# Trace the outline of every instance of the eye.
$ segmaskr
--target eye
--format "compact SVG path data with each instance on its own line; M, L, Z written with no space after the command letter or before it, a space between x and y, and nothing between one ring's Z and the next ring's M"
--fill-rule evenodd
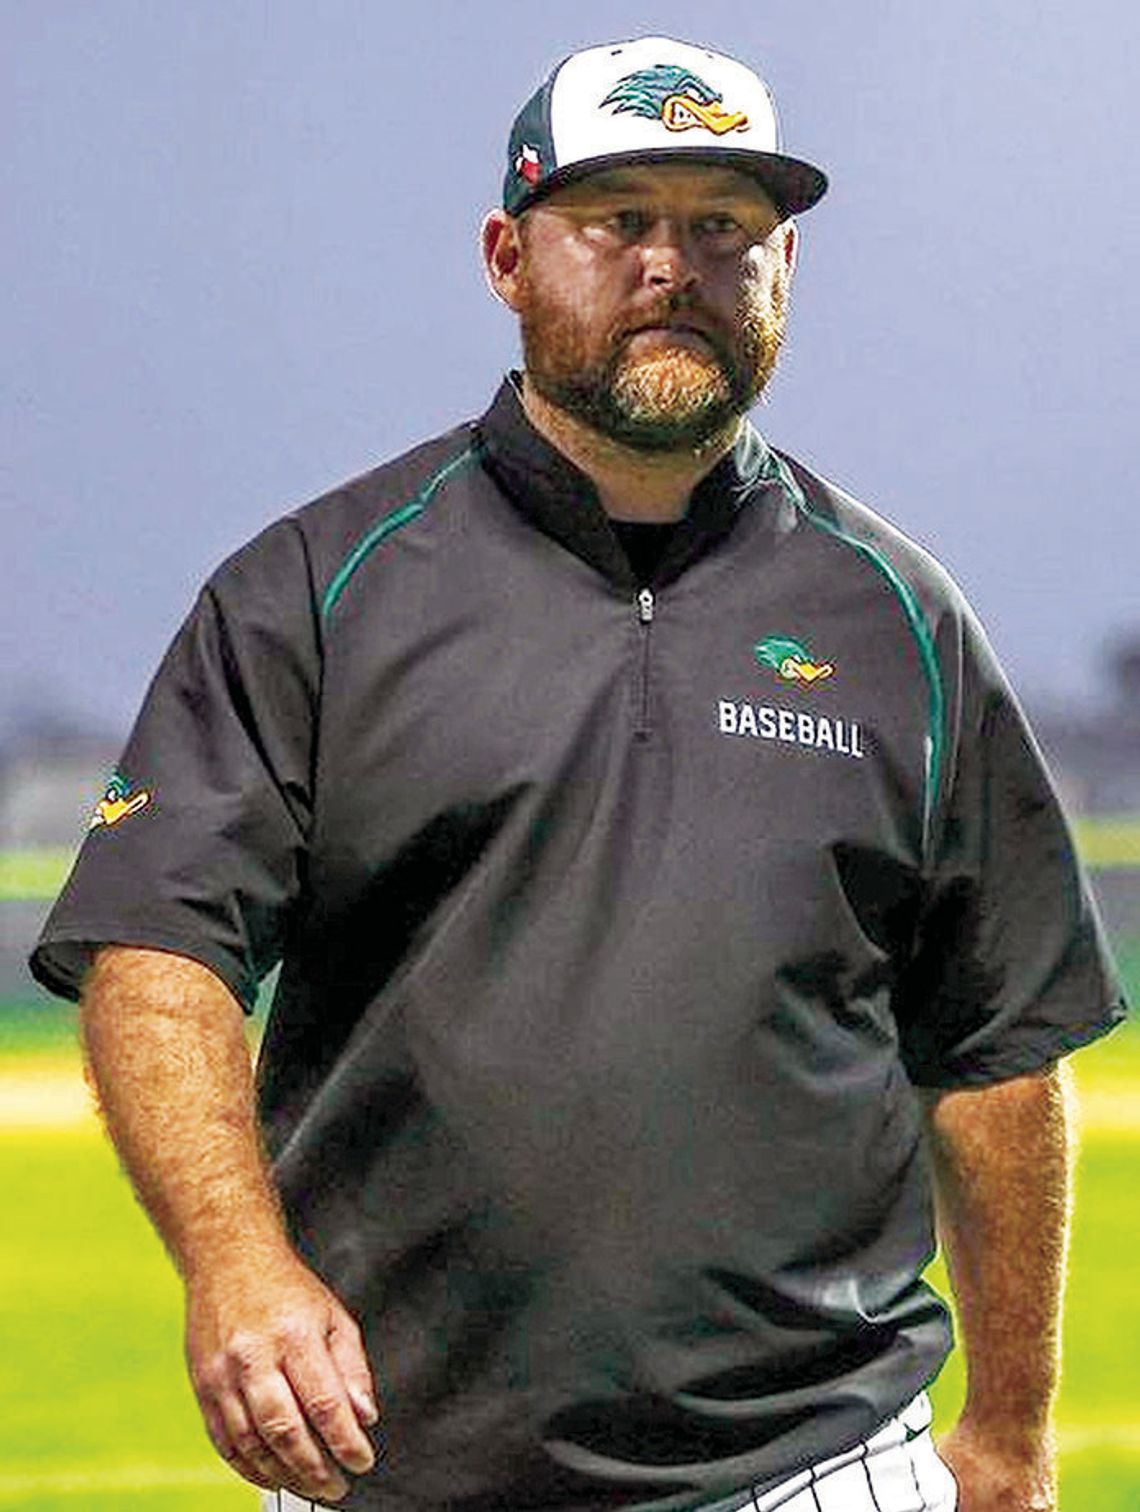
M725 239L737 236L744 230L734 215L726 211L709 213L697 219L694 223L694 230L700 235L713 238Z
M646 211L631 207L627 207L614 212L610 219L611 225L624 240L636 240L646 234L651 224L651 217Z

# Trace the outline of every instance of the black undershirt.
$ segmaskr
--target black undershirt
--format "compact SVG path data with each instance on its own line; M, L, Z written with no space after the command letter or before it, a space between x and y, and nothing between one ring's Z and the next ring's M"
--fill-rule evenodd
M652 581L662 557L676 528L676 522L648 522L611 519L610 523L627 556L639 584L646 584Z

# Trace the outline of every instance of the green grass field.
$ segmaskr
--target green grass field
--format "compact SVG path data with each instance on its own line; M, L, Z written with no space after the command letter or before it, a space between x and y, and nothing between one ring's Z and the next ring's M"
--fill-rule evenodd
M0 900L53 899L57 893L71 865L72 852L60 849L27 849L23 850L0 850ZM1077 848L1087 866L1105 868L1140 868L1140 817L1132 815L1110 817L1101 816L1080 818L1072 821Z
M203 1512L256 1512L258 1496L213 1459L181 1368L179 1285L92 1120L75 1121L73 1015L66 1009L14 1005L0 1014L0 1175L8 1213L0 1266L0 1512ZM1140 1154L1140 1026L1133 1024L1075 1058L1091 1121L1083 1137L1069 1294L1065 1380L1058 1414L1063 1454L1062 1512L1135 1512L1140 1506L1140 1290L1134 1279L1140 1236L1136 1170ZM73 1094L53 1121L36 1102L3 1101L3 1090L70 1085ZM950 1421L961 1394L960 1368L953 1359L933 1391L941 1425ZM1125 953L1133 991L1140 986L1140 942Z

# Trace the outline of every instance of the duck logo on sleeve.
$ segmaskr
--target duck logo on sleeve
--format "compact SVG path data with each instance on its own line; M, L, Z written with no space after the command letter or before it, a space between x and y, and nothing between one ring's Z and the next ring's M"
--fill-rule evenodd
M102 797L95 807L89 822L89 829L110 828L145 807L151 801L151 793L145 789L134 790L122 773L115 771L112 776Z
M679 132L704 128L717 136L748 129L749 121L746 113L727 110L723 105L723 98L694 73L680 66L661 64L623 76L602 102L602 108L613 106L613 114L629 113L660 121L671 131Z
M789 637L781 636L768 636L756 644L753 649L755 659L760 665L771 668L782 682L805 686L827 679L835 673L835 667L831 662L815 662L804 643Z

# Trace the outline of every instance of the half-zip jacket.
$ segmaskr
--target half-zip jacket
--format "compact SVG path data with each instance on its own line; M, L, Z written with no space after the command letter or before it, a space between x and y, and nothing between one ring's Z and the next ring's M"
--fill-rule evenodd
M916 1087L979 1086L1039 1067L1118 1022L1121 997L1048 775L979 626L940 567L874 514L744 428L737 445L699 486L649 579L641 581L588 480L531 428L509 382L485 415L283 518L213 575L161 667L87 842L32 961L42 982L73 996L95 945L109 940L176 951L206 963L245 1001L281 965L258 1066L260 1111L294 1242L361 1320L384 1409L385 1457L341 1505L393 1512L683 1507L767 1484L863 1440L935 1375L951 1343L946 1308L921 1278L934 1243Z
M655 610L655 598L652 588L642 587L636 595L637 620L640 627L640 672L635 700L637 715L636 731L639 738L648 739L650 730L651 633Z

